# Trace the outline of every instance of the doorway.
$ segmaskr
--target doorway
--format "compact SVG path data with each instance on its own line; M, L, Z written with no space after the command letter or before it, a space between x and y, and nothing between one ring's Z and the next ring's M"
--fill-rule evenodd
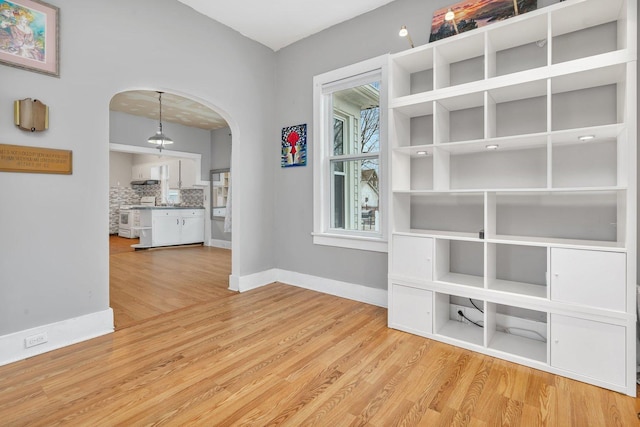
M228 292L232 264L230 249L213 248L209 172L212 163L231 166L231 132L226 121L211 109L197 102L179 95L162 92L162 119L155 91L136 90L117 93L110 102L110 192L110 304L114 312L116 330L184 307L204 302ZM117 212L121 204L135 205L142 195L154 194L158 204L183 204L201 207L205 208L204 245L135 251L130 247L137 239L126 239L117 236ZM146 141L160 125L165 134L176 142L160 150ZM165 171L156 187L131 185L132 181L147 181L157 177L152 175L154 170ZM231 248L231 233L226 233L227 247ZM172 164L180 167L171 169Z

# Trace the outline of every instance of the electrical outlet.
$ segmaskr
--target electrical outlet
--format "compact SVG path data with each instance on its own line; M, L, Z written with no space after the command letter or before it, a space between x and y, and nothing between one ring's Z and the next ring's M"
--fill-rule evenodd
M25 338L25 347L28 348L48 342L48 334L45 332L43 332L38 334L30 336Z

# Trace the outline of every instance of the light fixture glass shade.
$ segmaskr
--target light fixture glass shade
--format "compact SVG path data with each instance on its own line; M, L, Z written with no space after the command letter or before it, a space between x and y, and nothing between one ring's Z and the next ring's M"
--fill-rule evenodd
M173 144L174 141L165 135L159 130L155 133L155 134L148 138L148 142L154 144L158 145L162 145Z
M148 138L148 143L155 144L161 152L164 146L169 144L173 144L174 141L170 138L163 134L162 127L162 92L158 91L159 97L159 129L155 134Z

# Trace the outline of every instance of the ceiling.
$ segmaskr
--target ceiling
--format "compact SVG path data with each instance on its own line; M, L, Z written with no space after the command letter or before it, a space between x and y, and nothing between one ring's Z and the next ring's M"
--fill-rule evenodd
M208 130L218 129L228 126L227 122L219 115L209 108L193 100L169 93L162 93L162 121L170 122L192 127ZM159 120L159 108L158 93L154 91L137 90L118 93L112 99L110 103L110 110L134 115Z
M297 41L337 24L345 21L389 3L393 0L240 0L178 0L199 12L217 21L234 29L243 35L264 45L276 51Z

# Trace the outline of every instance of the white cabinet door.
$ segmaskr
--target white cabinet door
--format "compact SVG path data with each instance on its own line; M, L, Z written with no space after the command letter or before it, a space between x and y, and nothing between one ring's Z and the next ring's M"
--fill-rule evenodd
M430 281L432 280L432 269L433 239L425 237L394 235L392 239L392 259L391 274L401 276Z
M622 253L556 248L551 248L551 300L620 311L625 311L626 293L626 255Z
M181 220L178 210L158 210L153 212L152 239L152 246L157 246L176 245L181 243Z
M194 186L196 182L196 174L195 161L191 159L181 159L181 170L182 188L190 188Z
M625 365L626 359L625 330L623 326L614 325L556 314L552 314L550 327L551 335L551 366L619 386L625 386Z
M389 326L395 328L408 332L423 335L432 334L432 319L433 293L427 290L396 284L392 284L390 303Z
M183 210L181 218L181 243L187 244L192 243L199 243L204 241L204 217L201 211L202 210L194 211Z

